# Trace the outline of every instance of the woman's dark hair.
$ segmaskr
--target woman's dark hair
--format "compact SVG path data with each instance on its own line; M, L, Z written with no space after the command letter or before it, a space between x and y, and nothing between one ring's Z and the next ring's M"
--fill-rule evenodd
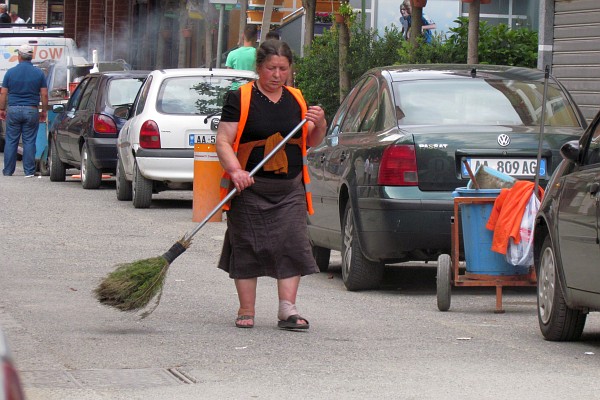
M293 57L292 52L290 48L287 43L279 40L274 40L270 39L272 40L267 40L262 43L257 50L256 57L256 68L258 69L269 57L274 55L281 56L287 58L291 66L293 61Z

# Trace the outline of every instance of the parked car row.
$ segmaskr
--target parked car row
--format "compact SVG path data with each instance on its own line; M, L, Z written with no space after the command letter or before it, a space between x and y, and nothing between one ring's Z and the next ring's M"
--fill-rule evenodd
M198 141L214 141L225 94L230 89L251 80L256 76L253 72L221 69L171 69L173 70L108 72L90 74L79 84L66 106L55 106L54 111L59 113L51 128L51 139L49 165L51 181L65 181L67 168L77 168L81 170L81 181L83 188L94 189L100 186L103 174L114 174L116 179L116 194L118 200L132 200L135 208L148 208L151 204L152 194L165 190L192 190L194 146Z
M552 77L548 78L547 93L544 98L544 72L514 67L482 66L430 65L377 68L365 73L346 97L334 117L324 142L308 151L315 214L309 217L309 233L313 246L313 253L321 270L327 270L331 249L342 251L342 278L348 290L376 288L382 281L384 264L412 260L435 260L440 253L451 251L450 226L453 213L452 190L467 185L469 178L463 160L474 170L480 165L487 165L519 179L533 180L538 173L540 183L547 189L536 220L534 257L537 276L538 318L542 335L549 340L576 340L581 337L588 312L600 310L600 149L600 112L589 127L566 89ZM545 115L540 167L536 159L540 142L541 116Z

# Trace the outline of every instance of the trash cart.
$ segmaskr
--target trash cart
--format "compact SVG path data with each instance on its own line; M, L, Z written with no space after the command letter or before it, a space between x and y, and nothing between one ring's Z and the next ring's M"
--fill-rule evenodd
M450 308L451 300L451 286L492 286L496 288L496 313L503 313L502 300L502 287L507 286L536 286L535 269L531 266L514 266L506 261L504 255L491 251L493 232L485 227L491 213L495 199L500 194L500 189L478 189L458 188L454 194L454 220L451 225L451 255L443 254L438 257L437 280L437 303L440 311L446 311ZM460 235L461 231L464 245L465 273L460 273L459 263L460 253Z

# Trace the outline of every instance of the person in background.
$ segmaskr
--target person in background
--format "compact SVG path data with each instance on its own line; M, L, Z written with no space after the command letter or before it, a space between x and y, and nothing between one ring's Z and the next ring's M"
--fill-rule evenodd
M5 119L6 123L3 176L11 176L15 172L19 139L22 138L23 146L23 156L22 160L25 177L34 177L36 168L35 164L36 142L39 122L45 122L47 117L48 97L48 90L45 76L41 69L34 66L31 62L34 50L30 45L24 44L17 49L18 57L18 64L14 67L8 69L4 77L0 91L0 121ZM39 111L40 100L42 105Z
M228 55L226 61L226 67L231 69L255 71L256 50L255 45L257 37L257 30L256 25L250 24L244 29L243 38L243 46L231 51Z
M222 182L221 195L223 199L234 186L238 193L225 208L227 212L227 228L218 267L227 272L234 281L238 293L239 307L235 324L238 328L252 328L254 324L256 293L258 277L268 276L277 280L279 304L278 328L292 330L309 328L309 321L300 315L296 308L296 299L301 276L319 272L311 248L307 231L307 212L313 214L306 157L307 147L317 145L323 140L327 127L323 109L318 106L308 106L299 89L284 86L293 60L291 50L285 42L267 39L258 47L256 62L258 79L228 93L222 111L216 142L217 154L225 172ZM309 122L252 177L248 173L286 136L305 118Z
M8 23L8 24L12 23L12 20L10 16L7 11L7 5L4 3L0 3L0 23Z
M422 16L422 30L423 38L425 43L431 43L433 36L431 31L437 27L434 21L427 17L423 11ZM407 19L409 28L409 34L410 32L410 27L412 24L411 16L412 12L412 7L409 0L404 0L403 4L407 11L408 15ZM407 34L407 38L409 37Z
M272 31L268 31L265 37L265 40L280 40L280 36L278 32L276 31L270 30Z
M402 27L401 31L402 35L405 40L408 40L409 30L409 24L408 20L409 16L408 11L404 3L401 3L400 8L400 23Z
M25 20L24 20L18 16L18 13L14 11L11 11L10 14L11 19L12 23L17 24L24 24L25 22Z

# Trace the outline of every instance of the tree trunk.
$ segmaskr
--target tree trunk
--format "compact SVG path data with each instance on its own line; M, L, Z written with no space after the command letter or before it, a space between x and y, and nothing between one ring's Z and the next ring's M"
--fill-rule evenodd
M187 26L188 18L188 12L186 6L186 0L180 0L179 26L176 35L175 40L179 40L178 57L178 68L186 68L186 58L188 45L187 43L187 39L182 36L181 30Z
M311 46L314 35L314 23L316 11L316 0L302 0L302 4L304 8L305 12L305 21L304 44L304 48L308 50ZM306 52L302 54L307 54Z
M469 20L468 39L468 43L467 64L478 64L478 53L479 31L480 4L480 0L473 0L469 6Z
M243 46L243 34L245 30L247 23L247 16L246 12L248 7L248 1L246 0L240 0L241 7L240 11L239 32L239 39L238 44L239 46Z
M346 22L339 24L339 89L340 103L344 99L345 95L349 92L350 88L350 77L347 66L348 50L349 49L350 35L349 29Z
M213 67L213 54L214 20L214 5L206 1L204 7L206 17L204 21L205 23L205 67Z
M418 45L417 39L422 36L422 20L423 8L414 6L412 8L411 17L410 40L413 47L417 47Z
M162 69L166 67L165 62L165 55L168 44L166 43L170 43L171 38L166 33L164 37L162 32L168 32L172 35L172 28L168 22L166 17L162 16L160 18L160 29L161 35L158 36L158 41L156 59L156 69Z

